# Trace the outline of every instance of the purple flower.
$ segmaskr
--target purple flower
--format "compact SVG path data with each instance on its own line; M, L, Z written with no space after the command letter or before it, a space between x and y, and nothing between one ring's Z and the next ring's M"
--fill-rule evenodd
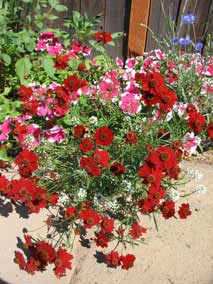
M179 38L175 37L170 40L174 43L178 43L179 42Z
M178 39L180 40L178 41L180 45L185 46L191 43L193 41L189 38L191 37L186 36L184 39L183 37Z
M195 45L195 51L200 52L202 51L203 47L204 46L202 42L197 42Z
M182 23L187 24L191 24L195 23L196 17L191 13L189 13L182 16Z

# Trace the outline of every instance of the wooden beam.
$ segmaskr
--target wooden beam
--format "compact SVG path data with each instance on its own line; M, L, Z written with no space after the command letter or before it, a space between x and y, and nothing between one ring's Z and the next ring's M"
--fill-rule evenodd
M147 30L143 25L147 26L148 22L150 4L150 0L132 0L131 8L130 21L129 33L128 44L128 55L130 56L139 55L143 55L146 40Z

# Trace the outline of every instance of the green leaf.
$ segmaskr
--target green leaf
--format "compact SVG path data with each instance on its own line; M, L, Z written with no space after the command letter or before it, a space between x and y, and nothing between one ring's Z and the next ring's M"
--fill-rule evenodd
M112 40L111 42L107 42L107 45L114 46L115 46L115 44Z
M44 69L48 75L48 76L53 77L54 73L55 73L54 62L51 56L47 55L45 56L44 56L42 61L42 65Z
M112 34L111 35L113 39L115 39L123 36L124 33L122 32L117 32Z
M32 68L32 65L28 57L23 57L25 58L22 58L17 61L15 65L15 69L16 73L19 78L22 84L23 81L24 83L25 77L29 75Z
M50 15L47 16L47 19L50 20L55 20L59 18L58 16L50 14Z
M56 5L54 8L55 10L59 12L63 12L68 10L66 6L62 5Z
M72 68L72 70L77 70L77 69L79 65L79 61L78 61L75 59L71 57L70 57L68 65L70 65L68 66Z
M6 66L10 65L11 61L11 57L7 54L3 53L2 55L1 53L1 58L2 58Z

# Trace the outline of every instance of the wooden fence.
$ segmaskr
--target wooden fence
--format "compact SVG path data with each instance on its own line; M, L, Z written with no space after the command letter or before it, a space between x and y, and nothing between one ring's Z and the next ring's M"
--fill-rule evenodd
M159 40L165 37L167 32L167 25L168 17L171 16L174 20L180 32L179 36L184 36L186 32L185 26L181 24L181 18L184 13L192 13L196 15L195 31L198 39L203 41L205 43L207 32L213 33L213 0L61 0L61 4L68 6L68 10L60 15L60 19L56 22L57 26L62 26L63 18L71 16L73 10L78 10L83 16L85 12L91 17L101 13L103 16L99 29L104 31L115 32L123 32L124 36L118 41L118 48L108 47L109 54L113 57L125 57L128 55L140 55L144 52L157 47L157 44L152 35L143 25L148 25Z

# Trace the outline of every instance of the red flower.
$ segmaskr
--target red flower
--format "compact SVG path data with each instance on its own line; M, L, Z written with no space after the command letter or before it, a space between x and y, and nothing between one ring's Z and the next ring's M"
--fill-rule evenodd
M86 152L90 152L92 150L93 146L93 144L90 138L84 138L80 143L80 145L79 146L81 151Z
M73 258L73 256L67 252L68 251L60 247L57 252L56 254L55 263L54 261L55 265L54 272L57 277L61 277L65 275L66 269L72 269L71 265L71 261Z
M136 144L138 140L138 138L135 132L130 130L131 131L128 131L125 137L126 137L126 143L131 144Z
M23 170L25 169L29 171L30 172L35 171L38 167L38 156L34 153L26 149L19 153L19 154L14 161L19 167L19 170ZM21 172L20 173L21 175Z
M120 261L120 257L117 251L111 251L111 253L107 255L106 256L106 261L108 266L116 267L120 265L121 264Z
M26 262L22 253L18 251L15 251L15 257L14 262L20 266L18 267L22 270L25 270L26 266Z
M28 101L31 96L32 96L33 92L31 87L27 87L23 85L21 85L17 93L18 93L19 97L21 101Z
M102 217L101 226L101 232L106 233L112 233L112 232L114 228L114 220L107 217Z
M57 54L56 57L55 64L55 68L58 70L66 69L68 65L69 60L69 56L68 54L62 55Z
M64 81L64 85L66 89L70 92L75 92L79 89L83 87L87 86L88 82L80 78L75 75L71 75L67 77Z
M141 210L141 213L144 214L148 214L153 212L155 208L156 204L156 201L153 199L142 199L138 201L138 205Z
M129 232L130 235L135 239L139 238L144 233L146 233L147 229L141 226L137 223L134 223L132 226L130 231Z
M121 256L120 259L122 263L122 269L126 269L127 270L132 267L133 267L135 259L136 259L134 255L130 254L125 255L127 256Z
M160 162L158 166L162 169L169 169L175 167L177 163L176 156L174 151L171 147L167 146L160 146L157 151L159 154Z
M165 85L160 91L160 103L159 101L160 110L167 113L168 112L172 109L174 104L177 100L178 99L175 93L167 88Z
M97 163L98 164L103 168L108 168L108 162L110 158L109 154L108 154L107 150L95 149L93 157L94 159Z
M190 211L190 207L188 203L182 203L180 207L179 206L179 210L178 212L179 216L181 219L185 219L193 213Z
M162 77L160 73L156 72L155 72L147 74L137 73L136 72L135 78L138 83L141 84L143 91L142 100L144 101L145 105L147 105L151 106L159 102L160 102L160 90L165 84L164 78Z
M67 209L66 207L65 215L65 219L70 220L72 220L76 218L77 209L74 207L68 207Z
M51 244L48 243L44 241L38 241L36 245L36 255L38 259L42 264L46 266L48 262L49 263L52 263L54 261L55 257L55 251Z
M158 186L159 186L162 178L165 177L161 170L157 169L155 169L151 167L146 163L140 167L138 172L138 176L143 178L143 183L146 184L154 184Z
M175 212L175 203L172 201L167 200L163 202L159 207L159 209L160 209L162 213L164 218L167 219L168 219L174 216Z
M25 270L30 274L33 274L31 275L36 274L34 273L40 269L38 268L40 264L39 263L34 257L30 257L30 260L27 262Z
M102 248L107 247L108 247L109 238L103 233L101 232L99 232L96 239L95 238L96 245L102 247Z
M197 109L194 104L190 103L187 105L186 112L189 114L195 112L197 112Z
M84 223L84 227L87 228L91 228L91 227L96 225L99 224L99 223L101 219L98 213L89 208L89 209L82 211L81 212L79 216L79 218L83 219Z
M194 132L199 133L202 131L203 127L205 124L206 120L205 118L201 113L197 112L190 112L189 115L188 121L187 119L189 129Z
M207 127L207 133L211 140L213 140L213 122L210 122Z
M96 32L94 35L95 39L99 42L100 42L104 45L105 43L110 42L112 41L112 37L110 32Z
M99 168L97 163L93 157L82 157L80 161L80 167L85 169L88 174L92 176L100 176L101 174L101 169Z
M148 195L148 199L152 199L156 201L156 205L159 201L159 200L164 198L165 194L165 190L164 190L160 187L158 187L154 185L153 185L149 187Z
M32 237L29 235L24 235L25 240L24 247L24 248L29 249L32 245Z
M99 145L104 146L109 145L113 142L114 136L113 132L112 131L112 130L105 126L104 126L102 127L101 127L97 129L96 130L95 135L94 133L94 138L97 145Z
M121 164L120 163L115 161L112 165L111 163L110 169L111 173L115 176L118 176L124 173L125 171L125 166Z
M86 132L86 128L82 125L78 125L74 127L74 136L77 138L82 138Z

